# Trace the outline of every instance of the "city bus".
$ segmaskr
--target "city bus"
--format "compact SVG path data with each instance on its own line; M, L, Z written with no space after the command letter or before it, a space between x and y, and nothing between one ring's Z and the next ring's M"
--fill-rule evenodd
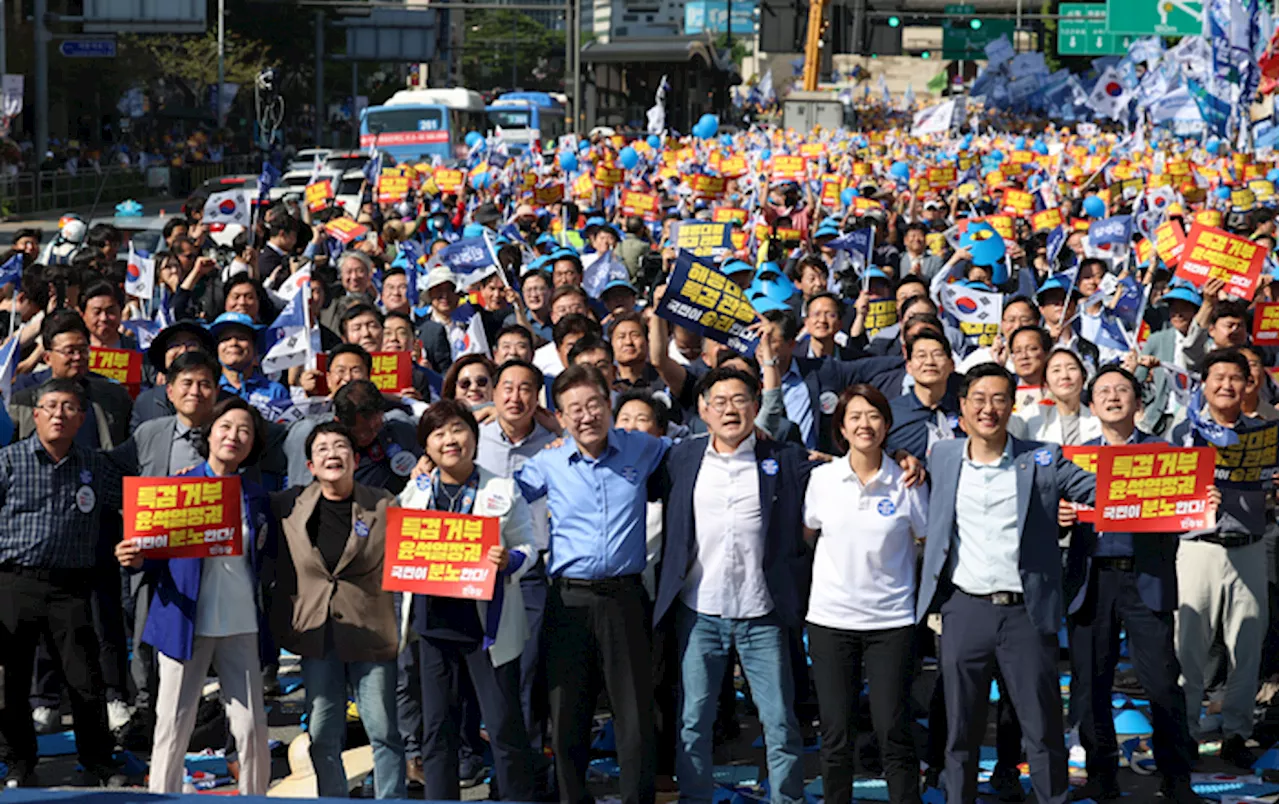
M486 109L489 128L495 131L501 128L501 138L514 152L524 152L536 140L555 142L558 137L566 132L565 103L552 94L543 92L509 92L497 97Z
M408 89L397 92L382 105L365 109L361 116L360 131L360 147L366 150L376 146L379 151L389 154L399 163L414 164L438 156L446 162L466 157L465 138L469 132L476 131L483 135L487 129L483 99L476 91L459 88L444 89Z

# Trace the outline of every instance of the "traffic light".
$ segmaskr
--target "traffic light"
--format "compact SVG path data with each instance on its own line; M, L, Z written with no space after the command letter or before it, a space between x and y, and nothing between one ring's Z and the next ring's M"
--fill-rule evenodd
M901 19L897 16L891 16L888 20L888 25L893 28L898 28L901 24Z
M970 28L976 31L980 29L983 25L982 20L976 18L971 20L969 24Z
M931 52L926 50L921 53L921 58L926 60L931 58Z

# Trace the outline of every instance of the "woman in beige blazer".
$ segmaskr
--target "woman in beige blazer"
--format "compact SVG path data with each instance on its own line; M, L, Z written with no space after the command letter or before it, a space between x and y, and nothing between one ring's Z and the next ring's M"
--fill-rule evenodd
M405 596L401 617L402 635L411 629L419 643L423 728L421 747L426 800L459 800L458 758L460 703L457 693L460 673L464 663L476 692L493 755L494 775L503 800L530 801L534 798L532 749L525 729L520 701L520 658L528 633L519 578L537 561L529 508L515 482L475 466L479 427L467 404L446 398L430 406L419 424L418 439L435 470L416 478L399 496L400 506L498 518L501 542L486 555L497 571L492 602L421 595Z

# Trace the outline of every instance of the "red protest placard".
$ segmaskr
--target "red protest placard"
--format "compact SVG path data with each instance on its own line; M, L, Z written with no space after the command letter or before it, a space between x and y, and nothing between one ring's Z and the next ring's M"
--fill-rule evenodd
M371 352L372 362L371 380L377 386L380 391L394 393L406 388L412 387L412 374L410 353L406 351L399 352Z
M1166 265L1176 268L1180 260L1185 247L1186 235L1180 223L1175 220L1170 220L1155 229L1155 246L1157 254Z
M307 207L311 212L317 212L323 210L334 197L333 185L331 180L326 179L306 186L304 193L304 200Z
M926 182L930 188L937 190L949 189L955 184L957 176L956 168L952 166L944 166L940 167L929 167L926 174Z
M368 228L358 223L354 219L346 217L339 217L331 220L325 225L327 233L344 244L349 244L362 237L368 233Z
M1063 455L1081 468L1093 474L1097 474L1098 453L1101 447L1097 446L1088 447L1072 446L1062 446ZM1072 503L1076 511L1078 521L1082 523L1093 524L1097 523L1097 512L1094 507L1078 503Z
M563 182L557 182L552 184L537 187L534 192L535 202L541 205L547 205L556 203L564 199L565 189Z
M1200 288L1207 280L1215 278L1225 280L1227 293L1244 299L1251 299L1266 257L1266 251L1262 245L1217 228L1196 222L1187 235L1185 247L1175 275L1184 278Z
M397 169L386 169L379 175L377 183L377 195L379 204L396 203L406 198L410 188L410 177Z
M383 581L383 590L478 600L491 600L498 570L487 558L488 549L499 544L499 522L498 518L392 507L387 509L386 548Z
M134 350L90 347L90 371L126 386L132 396L137 396L142 377L142 353Z
M1212 527L1215 517L1208 512L1208 488L1213 485L1216 455L1213 447L1176 448L1159 444L1099 447L1097 491L1097 531L1140 532L1180 532Z
M158 559L215 557L240 555L243 551L240 478L232 477L179 477L159 478L123 477L124 504L123 509L124 537L139 542L146 558Z
M1003 196L1003 211L1015 215L1022 216L1030 214L1034 208L1035 200L1031 193L1016 189L1006 189Z
M463 171L454 169L442 168L437 168L434 173L434 181L438 190L444 194L454 194L461 190L463 185L464 177Z
M713 210L712 219L715 222L727 222L745 224L748 217L748 213L745 209L734 207L719 207Z
M684 178L697 197L704 198L718 198L724 194L727 181L724 177L716 177L700 174L691 174Z
M1254 314L1252 336L1252 342L1256 345L1280 345L1280 303L1274 302L1257 304Z
M779 155L773 157L773 164L772 177L774 181L803 181L806 174L806 162L803 156Z

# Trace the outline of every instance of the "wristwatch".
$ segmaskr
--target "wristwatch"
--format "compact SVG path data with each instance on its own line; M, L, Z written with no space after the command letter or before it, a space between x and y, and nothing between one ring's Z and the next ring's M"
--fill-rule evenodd
M777 358L773 358L766 360L760 360L759 365L763 367L775 367L779 364Z

